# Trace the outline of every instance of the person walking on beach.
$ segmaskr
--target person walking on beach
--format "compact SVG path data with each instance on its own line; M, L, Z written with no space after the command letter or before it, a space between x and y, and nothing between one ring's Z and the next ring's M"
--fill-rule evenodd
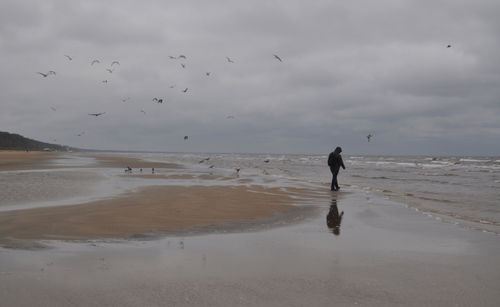
M334 191L338 191L339 187L337 178L339 171L340 167L345 168L342 158L340 154L342 151L341 147L337 147L334 151L329 154L328 160L328 164L330 168L332 175L331 190Z

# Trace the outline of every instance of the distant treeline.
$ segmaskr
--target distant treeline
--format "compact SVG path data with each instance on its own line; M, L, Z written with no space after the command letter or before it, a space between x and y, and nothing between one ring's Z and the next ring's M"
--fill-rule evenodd
M17 134L13 134L6 132L0 132L0 150L22 150L33 151L50 150L59 151L76 150L66 146L55 144L46 143L27 138Z

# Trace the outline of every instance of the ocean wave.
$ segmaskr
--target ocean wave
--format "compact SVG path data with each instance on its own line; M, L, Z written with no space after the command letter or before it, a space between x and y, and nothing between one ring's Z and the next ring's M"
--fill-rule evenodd
M462 158L458 160L461 162L471 162L484 163L491 162L491 160L477 159Z

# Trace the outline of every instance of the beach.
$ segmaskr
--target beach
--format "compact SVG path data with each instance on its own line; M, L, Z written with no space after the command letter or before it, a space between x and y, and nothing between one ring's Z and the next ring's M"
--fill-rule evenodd
M211 157L212 169L197 156L187 157L196 163L182 163L167 155L100 153L11 153L0 153L0 175L16 192L14 196L3 188L0 207L0 292L3 306L87 306L91 305L150 306L403 306L497 306L500 301L500 262L497 256L500 251L500 238L496 233L463 226L403 205L387 195L345 184L339 193L329 191L327 181L296 180L296 176L263 176L261 171L251 172L248 160L236 160L245 167L239 172L234 172L233 165L218 168L217 157ZM265 162L267 173L271 172L272 162ZM36 185L35 193L22 192ZM57 192L69 186L70 193ZM132 168L131 174L124 171L127 165ZM36 178L26 186L27 178Z

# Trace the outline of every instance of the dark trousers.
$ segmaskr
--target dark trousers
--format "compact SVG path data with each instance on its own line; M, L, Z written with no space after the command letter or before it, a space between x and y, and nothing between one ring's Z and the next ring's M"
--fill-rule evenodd
M330 168L332 174L331 190L334 191L335 191L339 189L337 177L339 172L338 168L337 170Z

